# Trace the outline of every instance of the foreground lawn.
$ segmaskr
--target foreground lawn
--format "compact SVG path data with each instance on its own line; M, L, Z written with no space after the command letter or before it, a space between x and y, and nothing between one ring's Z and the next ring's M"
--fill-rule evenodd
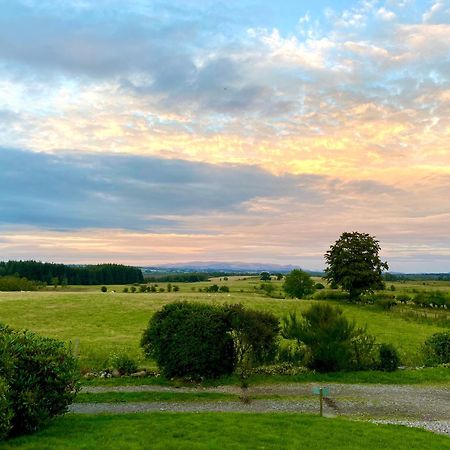
M150 367L149 362L144 361L139 346L140 337L151 316L166 303L178 300L184 300L221 303L242 303L248 307L272 312L280 318L292 310L300 313L310 306L315 300L273 299L251 291L251 281L246 281L248 289L243 292L233 291L229 294L209 294L192 291L190 285L182 285L180 293L136 294L89 292L70 292L61 290L33 292L0 292L1 321L15 328L28 328L44 335L59 338L73 343L80 357L82 368L98 370L107 367L108 358L112 352L124 351L132 357L138 360L140 365ZM411 365L419 363L418 350L426 338L443 329L427 323L409 322L391 313L382 311L370 306L360 306L348 304L340 304L346 316L356 321L359 326L367 324L369 332L375 335L378 341L392 343L398 348L404 364Z
M339 418L333 419L291 414L237 414L233 413L215 414L169 413L86 416L69 415L56 421L46 429L33 435L9 440L1 447L7 449L91 449L95 448L110 449L270 449L383 449L406 449L410 450L443 449L450 449L450 439L444 436L436 435L426 431L390 425L381 425L351 421Z

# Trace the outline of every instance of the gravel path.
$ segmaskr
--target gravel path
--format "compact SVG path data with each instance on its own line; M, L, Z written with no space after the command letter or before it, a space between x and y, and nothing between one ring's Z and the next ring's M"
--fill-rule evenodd
M431 431L450 435L450 387L440 386L380 385L346 384L329 383L325 386L329 388L331 401L324 403L324 414L330 416L340 415L374 420L379 423L394 423L425 428ZM318 398L311 395L311 388L319 384L304 383L258 385L248 388L249 396L268 395L287 397L276 399L254 399L248 405L238 401L152 402L99 403L72 404L70 410L75 413L121 413L155 411L194 412L300 412L313 413L318 412ZM241 394L241 388L234 386L223 386L208 388L185 387L179 388L149 385L143 386L95 387L85 387L82 392L98 393L103 392L169 392L178 393L201 392ZM311 396L311 398L297 400L288 398L295 396Z

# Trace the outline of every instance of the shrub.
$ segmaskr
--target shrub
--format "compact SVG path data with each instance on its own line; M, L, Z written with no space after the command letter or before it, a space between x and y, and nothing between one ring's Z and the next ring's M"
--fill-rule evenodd
M224 293L228 293L229 291L229 287L224 285L222 286L220 286L219 291L220 292Z
M107 287L106 286L102 286L101 288L101 292L103 292L103 293L107 292Z
M305 358L305 349L304 345L300 345L296 340L281 339L278 346L278 351L276 359L278 363L297 364L299 365L303 363Z
M166 305L152 317L141 339L141 345L147 357L154 358L166 377L191 377L195 378L208 377L212 378L232 373L235 361L234 356L233 340L230 334L231 328L230 323L222 307L204 304L183 302L174 302Z
M444 332L436 333L429 337L425 342L422 350L424 355L424 361L426 365L433 365L449 363L450 361L450 331L446 331Z
M123 353L115 353L111 355L110 360L110 364L112 369L116 369L121 375L129 375L136 372L138 368L137 362L132 358L127 355L128 354L121 352Z
M400 360L397 352L394 346L390 344L382 343L379 348L379 369L385 371L395 371L398 367Z
M341 291L336 289L337 290L329 291L330 290L316 292L314 295L314 299L321 300L332 300L345 301L349 299L349 294L346 292Z
M316 290L320 290L325 289L325 286L321 283L316 283L314 286L314 287Z
M411 297L406 294L399 294L401 295L397 295L396 298L397 301L403 304L407 304L411 299Z
M387 311L392 309L392 307L397 305L397 303L394 299L386 298L382 298L376 301L376 305L380 306L382 309Z
M349 361L348 368L355 370L368 370L376 366L375 345L375 337L368 334L366 328L360 328L355 330L350 341L351 351L351 360Z
M79 371L76 360L64 343L56 340L40 336L29 331L15 331L7 327L0 325L0 376L6 380L9 390L8 398L13 416L11 420L12 434L18 434L35 431L54 417L64 413L75 397L78 386Z
M0 377L0 441L6 437L9 432L11 428L11 423L12 413L8 399L8 387L6 381Z
M129 291L128 287L124 287L123 290L124 293L128 293Z
M212 284L214 285L209 286L206 288L206 292L215 293L219 291L219 286L216 284Z
M325 372L330 371L335 371L347 368L352 360L352 351L350 342L355 334L355 326L354 322L349 322L342 314L342 310L331 306L327 304L315 304L302 314L304 321L298 320L295 313L290 313L289 317L283 318L283 322L282 333L284 338L291 339L296 339L300 344L303 343L308 348L307 364L310 368Z
M232 330L231 334L233 338L236 361L237 365L242 368L242 366L250 367L273 362L275 359L278 347L277 342L279 331L279 323L277 318L271 313L256 310L246 309L240 304L226 306L225 309L229 318Z

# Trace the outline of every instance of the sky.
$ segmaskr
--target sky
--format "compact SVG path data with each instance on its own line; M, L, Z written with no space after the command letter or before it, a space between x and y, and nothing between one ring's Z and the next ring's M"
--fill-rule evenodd
M70 263L115 262L142 265L195 261L227 261L290 264L313 270L324 269L324 252L346 231L360 231L376 236L392 272L450 272L450 0L278 1L248 0L118 1L110 0L18 1L0 0L0 259L30 259Z

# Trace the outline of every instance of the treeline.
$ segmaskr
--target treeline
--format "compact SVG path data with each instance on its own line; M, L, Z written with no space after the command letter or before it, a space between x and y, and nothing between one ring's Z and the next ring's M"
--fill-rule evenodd
M450 281L450 273L430 273L408 274L402 274L384 273L383 278L387 281Z
M118 284L139 283L143 282L143 275L139 268L117 264L104 264L80 266L72 266L63 264L47 263L32 261L9 261L7 262L0 262L0 276L9 276L24 277L28 279L54 285L85 285L108 284Z

